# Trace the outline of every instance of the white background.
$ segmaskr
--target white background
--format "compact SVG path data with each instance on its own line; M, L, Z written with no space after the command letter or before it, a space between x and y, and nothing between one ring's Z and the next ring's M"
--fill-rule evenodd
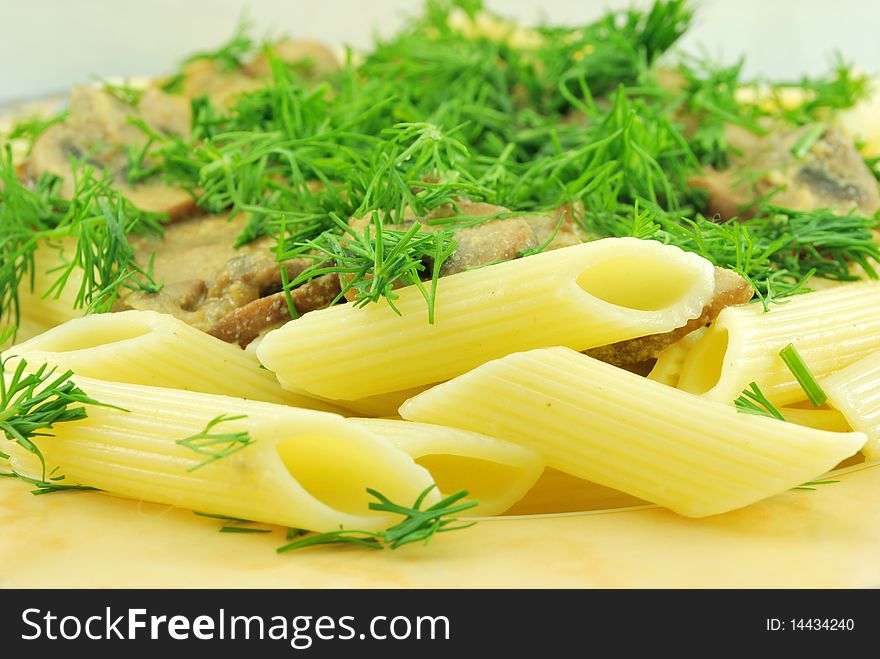
M96 75L134 76L168 72L188 52L216 47L231 34L243 10L253 20L256 36L288 34L367 49L375 31L388 35L407 15L419 12L422 0L28 0L0 0L0 102L32 98L58 91ZM709 53L730 62L745 53L750 75L790 78L824 71L829 57L836 48L862 69L880 74L880 0L695 0L698 11L695 27L682 44L691 51L703 45ZM605 9L651 4L640 0L487 0L490 9L532 23L543 15L552 22L578 24L598 17Z

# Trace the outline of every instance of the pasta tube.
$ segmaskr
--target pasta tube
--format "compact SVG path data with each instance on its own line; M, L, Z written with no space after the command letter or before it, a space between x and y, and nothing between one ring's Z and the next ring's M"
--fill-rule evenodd
M708 328L701 328L686 335L659 354L653 367L647 377L651 379L673 387L677 387L681 374L681 370L689 352Z
M494 361L410 399L400 408L403 418L476 430L529 447L541 453L550 467L616 489L695 518L736 509L811 480L859 450L867 439L863 433L834 433L806 428L764 417L738 413L732 406L713 402L646 379L565 348L549 348L511 355Z
M805 395L792 373L779 356L779 351L792 342L817 377L826 376L880 349L880 315L875 311L880 304L880 282L871 281L850 284L794 297L766 312L758 305L726 308L706 333L692 348L684 362L678 387L688 392L702 394L711 399L731 403L753 381L757 382L766 396L775 404L782 405L798 401Z
M350 420L387 439L415 459L417 463L427 468L442 493L449 494L464 489L468 490L471 499L480 503L470 514L487 515L500 514L522 498L537 480L544 468L543 460L536 452L521 446L469 431L435 425L383 419L353 419Z
M668 332L699 316L714 292L714 267L703 258L657 242L613 237L444 277L439 286L434 324L428 324L421 293L415 285L397 290L400 317L387 305L374 304L361 309L349 304L309 313L268 334L257 349L259 360L279 377L282 385L332 399L352 400L442 382L484 362L520 350L557 345L581 350L654 333Z
M880 459L880 352L876 352L821 380L820 384L827 395L829 403L842 413L851 426L856 430L866 433L869 439L862 451L868 461Z
M183 507L202 512L319 531L337 530L340 526L374 531L400 520L368 510L368 486L396 501L413 501L432 481L429 473L389 441L337 415L199 393L101 381L76 376L76 384L95 400L125 409L89 406L86 419L56 424L52 435L35 439L44 456L47 473L63 474L63 484L81 484L126 497ZM200 467L206 456L177 442L198 433L220 414L246 417L221 423L213 432L232 433L246 431L254 441L242 449ZM4 444L14 470L29 477L40 478L42 471L38 459L11 441ZM440 497L432 491L430 502Z
M10 349L13 365L17 358L25 358L29 364L48 364L73 371L78 375L118 382L173 388L259 400L327 411L337 411L336 407L307 396L286 391L279 386L272 374L260 368L258 363L238 347L206 334L169 315L148 311L126 311L118 313L92 315L69 321Z

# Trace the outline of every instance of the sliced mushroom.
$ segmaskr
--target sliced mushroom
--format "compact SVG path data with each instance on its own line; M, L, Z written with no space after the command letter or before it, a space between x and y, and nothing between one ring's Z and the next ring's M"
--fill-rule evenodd
M233 104L241 94L263 88L266 83L249 75L244 71L240 69L225 71L215 62L207 59L199 59L191 62L184 67L183 71L184 77L181 88L181 94L184 98L191 99L207 96L216 106L228 106Z
M263 332L281 325L291 319L286 297L282 291L267 297L261 298L230 313L219 320L208 330L209 334L228 342L237 342L241 347L245 347ZM334 275L322 275L305 283L291 291L291 299L299 315L327 307L336 298L340 291L339 279Z
M322 76L340 69L340 63L332 51L325 45L319 42L308 40L294 40L286 39L271 45L269 49L275 57L286 63L299 66L308 76ZM262 77L271 75L271 67L267 55L262 52L244 68L251 76Z
M25 170L32 179L46 172L62 177L61 195L70 198L75 194L75 180L70 158L83 159L97 169L110 172L117 179L113 187L119 190L138 207L149 211L167 213L173 221L199 212L193 194L154 180L131 186L123 177L128 164L127 147L143 145L147 139L142 131L130 123L129 117L140 116L156 130L169 131L179 129L190 121L188 111L178 119L173 118L181 106L172 97L157 90L145 92L141 100L146 102L145 112L139 115L137 110L99 87L79 86L71 91L68 119L45 130L35 142Z
M801 210L835 208L842 212L854 210L868 217L880 209L880 193L877 182L851 140L835 128L828 128L802 157L792 152L811 127L805 127L772 132L769 136L749 144L743 142L743 156L736 159L731 169L723 171L709 170L691 179L691 184L709 192L707 210L725 220L735 216L745 220L751 216L748 207L756 201L772 193L771 202L780 206Z

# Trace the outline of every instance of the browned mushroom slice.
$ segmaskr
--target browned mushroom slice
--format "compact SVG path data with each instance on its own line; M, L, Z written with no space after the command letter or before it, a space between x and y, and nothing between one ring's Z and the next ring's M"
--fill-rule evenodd
M279 290L282 282L280 268L271 249L271 238L261 238L237 249L232 245L245 224L245 217L209 216L185 221L168 226L162 239L133 238L132 242L140 264L145 267L152 258L155 280L164 282L165 287L157 294L131 293L122 302L130 308L156 310L171 314L199 329L207 331L221 319L235 311ZM289 260L284 263L289 279L294 279L313 262L309 258Z
M150 127L160 133L175 135L185 138L190 137L192 122L192 106L190 100L180 95L167 94L154 87L148 87L141 96L138 106L139 115Z
M191 99L206 96L216 105L221 106L233 104L241 94L265 87L265 82L250 76L240 69L229 71L223 71L216 62L205 59L200 59L189 63L184 68L183 72L184 76L181 88L181 94L184 98Z
M325 45L319 42L307 40L291 40L287 39L271 45L270 50L277 58L284 62L301 67L304 73L310 76L322 76L339 69L340 65L338 60L331 50ZM258 77L268 76L272 73L268 57L262 52L244 68L249 74Z
M30 178L36 179L44 173L54 174L62 179L63 183L60 193L66 198L72 197L75 192L75 182L71 169L71 157L78 157L82 155L74 145L74 134L68 126L62 123L51 126L42 133L35 141L24 169Z
M198 317L197 310L204 298L207 290L205 282L200 279L188 280L166 283L158 293L152 294L136 291L127 295L118 304L120 310L129 309L154 311L172 315L194 326Z
M709 194L707 209L722 219L750 217L748 206L772 192L772 204L799 210L813 210L821 208L835 208L843 212L854 209L864 215L870 216L880 208L880 193L877 182L850 139L834 128L827 128L819 139L800 157L794 153L796 147L812 127L804 127L772 132L769 136L746 147L742 157L737 158L732 168L722 172L709 169L701 175L692 178L691 184L705 189Z
M605 362L625 368L648 362L658 356L661 351L683 337L713 321L724 308L747 303L754 296L754 291L747 281L732 271L715 267L715 287L712 300L704 309L700 317L691 320L685 325L670 332L636 338L588 350L585 354Z
M150 181L133 186L122 184L113 185L137 207L146 211L167 214L170 221L174 222L198 215L202 212L198 206L194 196L188 191L170 186L159 181Z
M138 207L148 211L167 213L173 221L199 212L194 197L189 192L153 181L131 186L123 178L128 160L125 147L145 144L146 135L128 121L131 116L140 116L155 129L168 132L189 124L189 113L183 111L178 101L157 90L144 92L142 100L147 102L142 116L132 107L100 88L83 86L71 90L69 114L67 120L44 131L35 142L27 166L27 174L34 179L46 171L62 178L61 195L71 198L75 192L75 182L71 166L71 158L86 158L88 163L99 169L111 172L118 180L113 184ZM180 121L173 118L178 111L184 112Z
M280 292L254 301L224 316L209 329L208 333L227 342L237 342L241 347L245 347L264 331L278 326L290 320L290 315L284 292ZM309 281L291 291L291 299L299 315L327 307L340 292L339 278L334 275L323 275Z
M488 264L515 259L523 252L538 245L534 232L527 222L521 218L507 218L505 219L491 220L471 227L459 229L454 234L456 245L454 252L441 266L440 275L445 276Z

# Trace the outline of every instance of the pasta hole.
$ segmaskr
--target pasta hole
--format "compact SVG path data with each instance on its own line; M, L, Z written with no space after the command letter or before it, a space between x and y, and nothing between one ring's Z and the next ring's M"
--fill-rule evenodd
M674 305L692 290L694 282L694 271L687 264L658 255L640 253L607 259L589 267L578 276L577 283L585 292L610 304L640 311L657 311Z
M714 328L708 332L696 343L684 361L678 387L683 390L697 394L704 394L717 385L720 379L729 341L729 335L727 330Z
M469 491L468 500L485 501L495 498L510 488L510 484L521 477L521 470L515 467L477 458L445 454L424 455L416 459L416 463L424 467L430 472L442 494L450 494L464 489Z
M288 472L312 496L331 508L352 515L369 515L369 503L376 500L366 492L368 486L388 496L392 501L410 504L415 497L411 487L407 487L406 480L398 476L393 466L388 465L372 447L344 436L306 434L283 439L277 443L276 449Z

